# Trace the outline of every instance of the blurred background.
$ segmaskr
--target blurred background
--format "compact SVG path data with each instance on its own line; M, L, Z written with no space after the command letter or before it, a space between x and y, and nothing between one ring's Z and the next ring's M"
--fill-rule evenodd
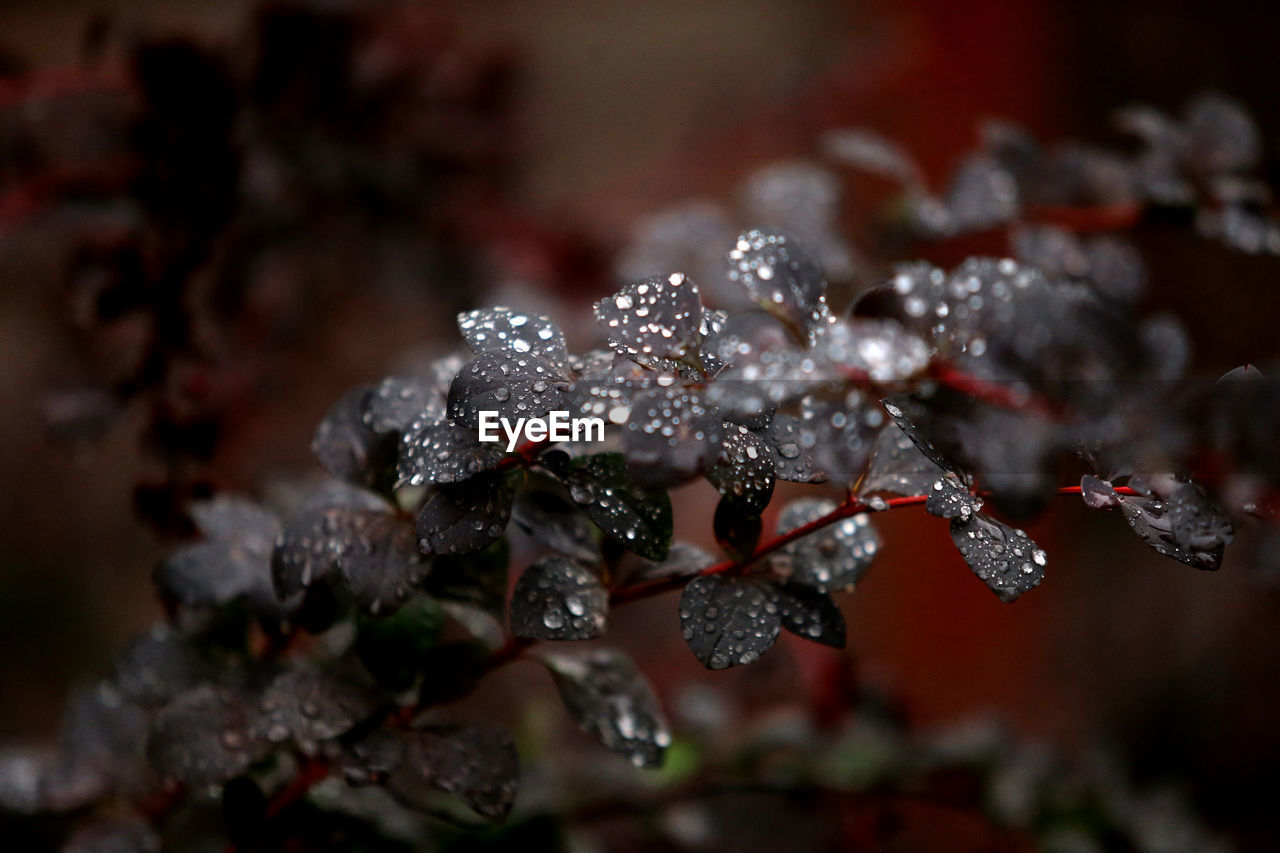
M734 200L751 172L779 159L813 158L823 130L867 126L905 145L935 184L975 141L980 119L1008 117L1046 141L1066 136L1118 145L1111 111L1138 101L1172 111L1207 88L1239 98L1259 121L1273 184L1280 151L1274 16L1244 0L928 2L491 0L447 4L330 2L1 0L0 15L0 658L0 739L51 736L71 685L106 674L117 649L161 614L149 581L156 560L185 530L176 506L214 490L260 491L274 476L316 470L307 449L314 423L346 387L380 377L411 358L456 347L455 311L505 301L556 315L578 350L598 343L585 309L613 286L615 260L644 216L691 198ZM856 594L842 599L858 676L899 696L910 718L925 727L993 711L1018 732L1071 750L1102 742L1126 758L1138 780L1174 784L1212 825L1251 850L1277 837L1280 595L1240 570L1238 548L1218 574L1198 573L1153 554L1114 518L1064 500L1031 530L1053 561L1045 584L1013 606L999 604L956 558L945 529L908 510L881 517L886 549ZM1178 313L1194 341L1193 372L1207 377L1277 356L1280 262L1155 233L1138 239L1150 267L1149 308ZM830 652L787 639L748 674L707 675L679 641L671 595L620 612L612 630L668 699L694 680L722 687L735 702L782 703L798 689L819 690ZM182 309L146 300L179 279L215 306L209 316L175 326ZM677 535L708 542L710 489L688 488ZM496 702L516 688L553 700L547 683L515 670L475 700ZM862 215L854 193L843 200L849 218Z

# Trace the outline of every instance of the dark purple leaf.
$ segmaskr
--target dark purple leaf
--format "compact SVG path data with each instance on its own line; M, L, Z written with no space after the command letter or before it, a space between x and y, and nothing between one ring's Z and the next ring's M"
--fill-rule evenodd
M410 807L431 809L431 798L425 789L430 788L455 794L480 815L491 821L500 822L509 814L516 795L519 772L518 758L511 736L501 728L484 725L473 725L416 730L408 733L404 760L388 775L387 788Z
M791 583L809 586L824 592L852 588L867 571L880 547L879 537L866 512L837 520L790 543L770 557L770 565L774 571ZM802 498L788 503L778 518L777 531L779 535L788 533L836 512L837 504L830 499Z
M775 415L767 427L757 432L774 457L775 475L778 480L801 483L823 483L828 479L827 473L820 468L812 456L818 438L812 429L805 429L803 423L795 416L784 414Z
M651 687L627 654L611 649L593 649L585 651L546 652L539 655L550 671L566 707L582 729L612 751L627 756L638 767L656 767L661 765L665 748L670 744L671 736L666 718Z
M496 443L481 443L474 432L467 427L450 423L443 414L427 413L411 422L400 443L397 480L400 485L420 486L427 483L442 484L458 483L493 468L504 458L503 445Z
M617 352L647 367L663 368L684 366L701 372L700 351L703 339L711 331L706 322L697 286L681 273L665 276L656 276L631 285L595 304L595 317L607 334L610 346Z
M538 356L510 354L503 352L483 352L463 368L450 387L448 402L448 417L454 423L475 430L480 428L480 412L494 412L497 419L509 419L514 425L519 419L544 418L550 411L564 409L568 382L558 377L558 370L552 362ZM495 419L492 425L500 440L495 446L505 446L508 440Z
M719 413L705 405L700 394L675 384L639 392L633 399L631 413L622 439L628 471L638 487L651 491L673 487L698 476L712 464L720 449L722 422Z
M277 744L286 741L311 742L329 740L346 733L373 713L379 702L377 694L367 686L354 683L337 675L310 668L300 668L281 673L275 677L262 693L249 728L253 738Z
M422 559L413 528L392 514L375 514L367 517L367 522L352 528L352 537L342 551L339 562L345 586L359 606L370 615L386 614L393 611L406 601L427 572L428 566Z
M117 658L114 681L124 699L145 706L165 705L178 695L202 680L209 665L192 646L174 633L167 625L157 624L147 633L134 640Z
M684 638L696 657L706 668L714 670L752 663L773 646L781 627L776 588L772 585L743 578L712 575L693 579L684 589L679 604L679 614Z
M974 513L966 519L958 517L951 520L951 535L954 543L974 573L1004 602L1012 602L1026 592L1038 586L1043 579L1046 562L1045 553L1022 531L980 513Z
M374 389L366 400L363 414L363 423L376 434L404 433L414 421L421 418L438 420L445 415L444 400L436 387L427 380L414 377L393 377L385 379Z
M563 479L568 487L572 499L600 529L630 550L650 560L664 560L667 554L671 538L673 521L670 500L665 492L649 492L638 487L628 473L624 456L618 453L604 453L573 459L563 473Z
M511 516L515 490L504 474L494 474L474 478L462 483L438 486L420 510L417 521L417 533L421 550L427 554L450 555L469 553L484 549L501 537Z
M982 507L982 500L971 493L966 484L954 473L948 472L940 475L927 490L926 510L929 514L949 519L957 518L965 520Z
M811 343L819 327L828 322L830 315L825 296L826 282L820 267L794 239L778 231L756 229L742 233L727 255L728 278L742 287L757 306L781 319L802 343Z
M776 462L773 454L762 439L744 427L725 423L719 458L705 475L725 500L744 513L760 515L771 501L775 483Z
M522 490L517 496L513 505L512 520L523 532L565 556L585 564L599 563L600 555L596 530L585 515L559 493L546 489Z
M561 375L568 364L569 357L563 331L545 316L515 311L509 308L499 306L460 313L457 318L458 326L471 349L478 354L497 353L518 356L530 355L546 359Z
M596 638L604 633L608 609L609 597L598 576L591 570L564 558L546 557L534 563L523 573L515 585L510 604L510 622L513 633L518 637L552 640L578 640Z
M267 752L267 742L254 736L251 730L252 716L247 703L240 695L226 688L204 685L183 694L159 713L155 719L147 748L149 758L159 775L196 788L222 783L244 771Z
M804 584L788 583L778 585L778 608L781 619L781 626L792 633L807 640L836 648L844 648L846 643L846 627L843 615L829 594Z

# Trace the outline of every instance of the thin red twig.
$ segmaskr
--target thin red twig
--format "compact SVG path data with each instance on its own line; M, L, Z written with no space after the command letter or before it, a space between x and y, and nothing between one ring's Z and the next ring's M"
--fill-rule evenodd
M1059 417L1052 404L1022 388L971 376L943 361L936 361L930 364L929 374L938 384L977 400L1001 408L1030 411L1049 418Z
M867 501L850 498L830 512L806 524L758 545L751 555L741 560L726 560L703 569L694 575L678 576L614 590L611 594L611 603L616 604L647 597L681 587L694 577L707 576L741 571L789 544L843 519L862 513L919 505L927 501L928 495L915 495L887 499L873 508ZM1063 486L1056 491L1060 495L1081 494L1081 486ZM1129 487L1115 487L1119 495L1132 496L1140 494ZM990 496L985 492L980 492L979 496Z

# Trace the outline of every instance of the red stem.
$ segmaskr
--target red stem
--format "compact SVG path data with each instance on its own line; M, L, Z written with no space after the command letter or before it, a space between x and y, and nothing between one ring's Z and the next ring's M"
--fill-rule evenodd
M551 443L548 438L534 441L528 441L516 448L513 454L503 458L492 470L494 474L528 466L532 463L539 453Z
M1022 388L971 376L942 361L933 361L929 369L930 376L941 385L975 399L1001 408L1030 411L1049 418L1060 417L1050 403Z
M806 524L758 545L751 555L741 560L726 560L703 569L694 575L672 577L611 591L611 603L619 604L679 588L693 578L740 571L791 543L838 521L862 513L918 505L927 502L927 494L892 498L883 501L883 506L871 507L867 502L850 498L830 512ZM1063 486L1056 491L1060 495L1077 495L1081 493L1081 486ZM1115 491L1121 495L1132 496L1140 494L1129 487L1116 487ZM979 492L979 496L989 496L988 492Z
M289 806L305 797L311 788L330 774L331 766L327 759L317 757L305 759L299 768L298 773L290 783L270 799L266 808L266 817L274 818Z

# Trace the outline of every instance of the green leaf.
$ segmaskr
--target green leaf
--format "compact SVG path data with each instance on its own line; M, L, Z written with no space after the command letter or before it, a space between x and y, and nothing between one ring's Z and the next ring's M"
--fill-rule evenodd
M377 681L390 691L399 692L412 686L439 641L445 618L439 603L430 597L420 595L412 599L392 615L382 620L361 619L358 625L355 649L360 660Z

